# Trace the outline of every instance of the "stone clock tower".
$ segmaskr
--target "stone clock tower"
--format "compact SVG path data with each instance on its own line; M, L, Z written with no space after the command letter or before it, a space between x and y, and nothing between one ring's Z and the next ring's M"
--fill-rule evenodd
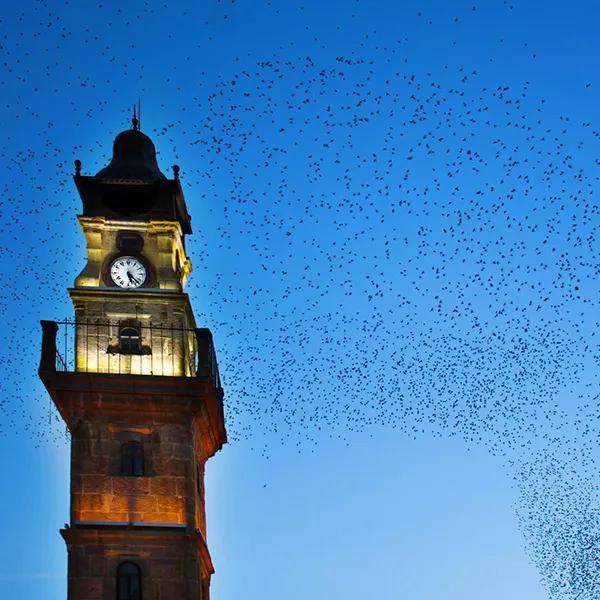
M221 386L210 330L198 328L184 285L192 269L184 241L191 232L191 222L178 176L178 166L169 180L159 169L152 140L140 131L135 116L132 128L116 136L111 163L94 176L81 175L81 163L76 161L75 181L83 206L79 221L87 242L87 263L69 291L74 307L75 319L63 322L43 321L42 353L39 374L71 434L71 496L70 521L61 532L68 550L68 600L208 600L212 564L206 541L204 486L204 463L226 443Z

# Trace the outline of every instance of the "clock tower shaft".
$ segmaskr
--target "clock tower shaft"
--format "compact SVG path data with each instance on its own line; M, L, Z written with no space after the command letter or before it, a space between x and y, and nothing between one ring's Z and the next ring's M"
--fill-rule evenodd
M133 128L116 136L111 163L94 176L81 175L81 163L76 161L75 182L84 206L78 218L87 243L87 263L68 291L74 306L74 319L61 322L44 321L39 374L71 434L71 501L69 522L61 532L68 550L68 599L73 600L208 600L213 567L207 544L204 487L204 463L226 443L221 384L211 331L197 327L189 297L183 290L192 266L185 247L185 236L191 234L191 222L175 166L173 179L167 179L158 167L153 142L138 130L135 119Z

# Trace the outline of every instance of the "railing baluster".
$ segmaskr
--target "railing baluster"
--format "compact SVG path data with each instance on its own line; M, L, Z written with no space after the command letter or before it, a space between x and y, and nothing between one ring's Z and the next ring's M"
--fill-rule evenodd
M180 323L180 365L181 363L179 375L186 376L187 372L185 364L187 359L187 351L184 339L183 328L183 320Z
M140 330L139 351L140 370L140 374L144 374L143 363L142 341L143 337L143 325L140 325Z
M171 332L171 375L174 375L174 356L175 352L174 343L174 337L173 324L172 320L170 324Z
M84 349L85 359L85 372L89 371L89 321L87 318L84 323L86 336L86 341Z
M96 346L96 372L100 372L99 355L99 331L100 323L99 325L99 320L97 317L96 322L95 330Z
M68 348L68 327L66 324L67 320L65 317L64 334L64 350L63 348L65 362L68 366L68 352L67 354Z

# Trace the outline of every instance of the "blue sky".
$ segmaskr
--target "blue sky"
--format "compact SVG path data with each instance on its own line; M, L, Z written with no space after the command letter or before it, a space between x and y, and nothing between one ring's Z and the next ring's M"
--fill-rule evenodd
M84 263L84 245L75 218L81 206L71 179L75 157L91 175L108 163L113 137L129 123L131 104L142 96L142 129L154 139L163 172L178 163L194 228L188 247L195 268L188 288L200 323L213 329L225 388L230 443L207 468L209 542L217 571L212 586L214 599L363 597L461 600L595 598L594 578L584 574L600 568L588 550L600 539L597 498L598 235L598 9L592 2L445 2L213 0L205 2L95 2L11 5L2 8L1 147L2 308L6 319L0 418L0 452L7 481L1 499L6 541L1 545L0 596L65 598L67 557L58 531L68 516L68 441L36 374L41 320L71 315L67 291Z

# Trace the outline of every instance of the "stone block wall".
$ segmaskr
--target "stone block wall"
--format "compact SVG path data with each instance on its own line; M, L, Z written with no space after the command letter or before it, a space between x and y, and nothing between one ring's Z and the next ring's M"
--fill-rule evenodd
M197 463L191 422L153 418L142 414L137 417L96 415L92 418L80 421L72 433L72 493L71 520L73 524L84 522L165 523L184 525L205 530L204 513L203 481L197 482L197 476L203 477L203 466ZM124 476L120 474L121 462L121 445L128 441L141 442L144 450L144 476Z
M128 531L92 530L63 530L69 551L69 598L91 600L114 600L117 596L116 592L118 565L126 561L135 563L140 569L141 573L142 599L147 600L208 600L208 590L210 575L203 567L196 541L183 531L133 529Z

